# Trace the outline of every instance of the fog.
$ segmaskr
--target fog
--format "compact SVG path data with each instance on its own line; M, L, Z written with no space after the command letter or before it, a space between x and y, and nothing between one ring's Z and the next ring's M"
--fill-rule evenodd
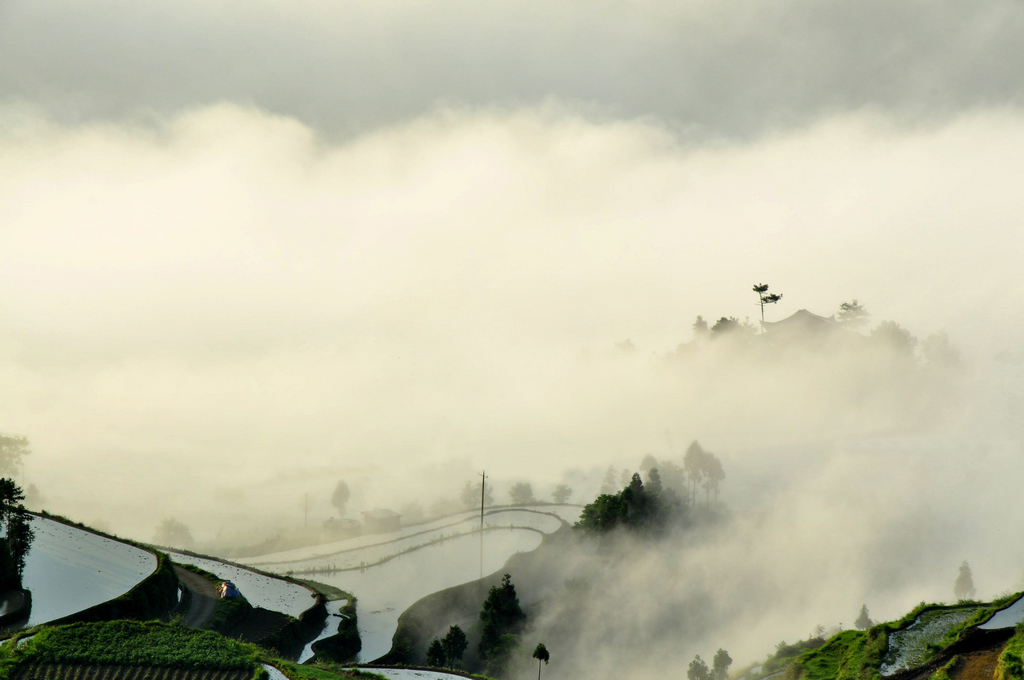
M596 558L587 545L565 559L528 634L545 638L565 676L682 674L691 657L725 647L740 666L823 626L850 625L864 602L875 619L896 618L921 600L950 600L957 566L969 559L982 598L1020 587L1024 553L1010 537L1020 533L1022 347L1024 119L1020 106L1019 3L977 2L944 6L817 3L630 5L627 22L619 5L564 4L538 18L528 4L453 6L249 3L238 5L0 2L0 432L27 436L33 446L18 480L38 487L45 509L146 541L168 516L186 523L201 548L239 548L278 536L311 535L333 514L330 493L340 478L352 489L347 516L379 507L451 508L465 485L486 469L502 504L514 482L529 481L539 498L568 482L578 504L594 499L607 467L637 469L645 454L673 461L696 439L724 462L720 523L644 549L622 546ZM855 298L871 313L864 338L882 321L895 321L920 341L911 356L866 339L839 349L695 337L694 318L760 321L754 283L784 295L764 316L776 322L802 309L827 317ZM591 596L559 599L560 578L587 578ZM957 357L944 362L925 349L944 333ZM32 27L63 39L35 40ZM565 616L586 623L567 633Z

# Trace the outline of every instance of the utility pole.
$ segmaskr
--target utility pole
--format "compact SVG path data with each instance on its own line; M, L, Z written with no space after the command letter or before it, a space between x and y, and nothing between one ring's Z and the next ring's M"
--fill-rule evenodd
M484 522L484 512L485 492L486 474L485 471L480 474L481 478L481 495L480 518L480 577L482 580L483 574L483 544Z
M304 494L304 531L308 530L308 492Z

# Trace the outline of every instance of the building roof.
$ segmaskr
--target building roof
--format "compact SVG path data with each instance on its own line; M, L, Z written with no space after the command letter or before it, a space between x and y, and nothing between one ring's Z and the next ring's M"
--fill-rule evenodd
M812 313L805 309L801 309L784 319L774 322L761 322L766 331L789 330L814 330L821 331L844 330L836 321L834 315L825 317Z
M395 512L387 509L376 509L374 510L361 512L363 516L369 519L388 519L397 517L401 517L400 513Z

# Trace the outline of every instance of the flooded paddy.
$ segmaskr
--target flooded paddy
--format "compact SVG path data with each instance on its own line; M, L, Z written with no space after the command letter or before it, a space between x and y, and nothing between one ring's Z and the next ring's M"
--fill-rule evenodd
M157 566L157 557L148 551L74 527L33 515L32 528L36 536L27 556L23 584L32 594L31 613L25 628L65 617L122 595L154 572Z
M168 554L175 563L197 566L223 579L232 581L252 606L283 613L296 618L315 604L315 595L309 588L286 580L272 577L232 564L177 552L169 551Z
M407 669L379 667L363 667L361 670L381 675L390 680L465 680L465 676L451 674L435 671Z
M1024 597L1021 597L1009 606L997 612L986 622L978 626L979 629L992 630L1013 627L1024 620Z
M355 595L358 600L358 627L362 643L360 662L371 662L390 651L399 615L419 599L437 591L478 579L481 574L480 549L480 533L474 533L427 545L378 565L362 569L317 573L316 579ZM536 529L516 528L491 529L484 534L483 575L496 573L513 554L535 550L542 541L542 532ZM292 563L262 567L280 573L295 568ZM307 561L308 566L316 567L317 561ZM321 566L328 566L330 558L325 558Z
M934 652L928 646L936 644L951 630L974 614L977 608L964 608L962 609L942 609L925 611L907 628L891 633L888 641L889 649L879 669L881 676L889 676L899 671L917 666L925 662Z

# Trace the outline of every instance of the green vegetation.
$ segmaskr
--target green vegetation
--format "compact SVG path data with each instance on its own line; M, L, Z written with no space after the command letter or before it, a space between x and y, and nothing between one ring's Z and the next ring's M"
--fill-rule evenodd
M627 486L618 494L603 494L583 508L580 518L573 528L589 535L605 534L619 527L643 534L657 534L663 532L672 521L684 516L684 506L678 495L670 489L662 489L656 469L652 469L650 475L649 488L645 488L639 474L635 473Z
M195 669L226 671L236 670L245 671L252 677L260 677L264 673L259 664L265 657L265 653L257 647L228 639L214 632L194 630L158 622L109 621L97 623L79 623L43 629L20 647L9 643L0 648L0 676L9 677L23 666L34 664L64 664L82 666L120 666Z
M25 496L22 490L11 478L0 478L0 525L3 529L3 535L0 539L0 592L8 590L20 589L27 555L35 536L30 525L31 516L23 504Z
M318 659L314 665L302 665L290 662L279 662L274 664L294 680L335 680L342 678L353 680L383 680L383 676L352 667L345 667L332 663L326 663Z
M1007 644L1000 655L995 675L995 680L1024 680L1024 624L1018 624L1014 635Z
M482 630L478 651L490 675L503 675L512 654L520 642L517 634L525 617L510 575L505 573L500 586L492 586L479 614Z
M804 652L818 648L825 644L824 638L818 637L812 637L807 640L788 645L783 642L778 645L776 653L769 658L762 666L761 675L768 675L782 669L792 661L799 655Z
M456 668L461 661L468 646L468 640L464 631L458 625L452 625L444 639L434 639L428 647L426 657L428 666L439 668Z

